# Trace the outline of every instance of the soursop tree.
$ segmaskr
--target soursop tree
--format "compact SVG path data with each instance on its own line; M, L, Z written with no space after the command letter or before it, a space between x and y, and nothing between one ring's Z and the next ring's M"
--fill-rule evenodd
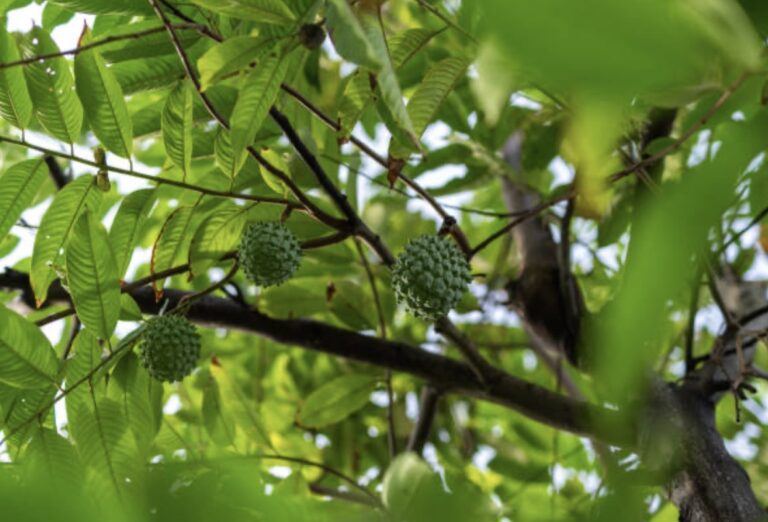
M446 522L616 520L763 521L768 500L766 368L768 212L766 160L768 10L756 0L0 0L0 520L144 521L164 520Z

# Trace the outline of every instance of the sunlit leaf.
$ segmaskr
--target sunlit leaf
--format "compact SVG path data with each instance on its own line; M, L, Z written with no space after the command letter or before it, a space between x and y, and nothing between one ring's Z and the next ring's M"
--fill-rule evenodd
M113 332L119 318L120 306L120 289L117 268L106 230L93 213L85 211L75 225L66 249L66 258L67 280L76 313L86 328L93 330L99 338L108 340Z
M68 62L61 56L42 61L38 61L24 67L24 71L37 118L46 131L56 138L67 143L73 143L78 140L83 120L83 108L75 92L74 83ZM60 52L57 45L46 31L39 27L34 27L22 44L23 54L27 57Z
M61 252L79 216L87 209L96 212L101 200L101 193L96 187L93 177L87 175L79 178L70 183L56 195L43 217L36 235L32 254L30 280L38 304L44 302L50 285L57 277L53 265L63 266Z
M46 178L47 168L42 157L35 159L23 161L10 167L0 177L0 237L5 237L24 211L31 203L35 195Z
M286 4L280 0L193 0L194 3L200 6L225 15L252 20L263 23L282 24L290 24L295 18L293 14Z
M266 46L265 41L251 36L238 36L228 39L208 50L198 61L198 67L200 71L201 90L206 90L209 86L226 77L239 71L254 62Z
M144 189L130 193L123 201L120 206L110 229L109 238L113 253L114 253L118 276L122 278L125 274L131 260L131 255L139 237L144 223L155 201L155 194L153 189Z
M264 57L256 68L245 78L234 109L231 121L231 143L234 157L239 157L247 147L252 145L258 131L268 114L270 108L275 101L279 92L281 84L287 73L288 60L278 52L272 52Z
M5 307L0 307L0 382L16 387L27 388L35 388L49 386L54 382L58 369L58 362L50 343L37 326Z
M191 86L186 81L182 81L172 90L165 103L162 115L162 123L163 139L168 156L175 165L180 168L185 176L191 171L192 149L193 143L192 136L193 114L193 94Z
M97 50L92 49L78 54L74 61L77 92L85 110L86 117L95 135L107 149L122 157L130 157L132 150L133 131L132 124L121 87ZM79 46L88 45L92 40L90 29L86 26L81 34Z
M192 218L195 207L185 206L177 209L170 214L165 222L155 243L152 251L151 266L153 274L164 271L172 267L182 259L184 249L183 245L189 242L188 234L190 233ZM163 284L163 279L153 280L153 287L158 295L162 292Z
M327 7L327 22L336 51L343 57L351 62L365 67L373 71L378 71L382 63L369 41L359 21L346 0L329 0Z
M23 67L0 69L0 116L13 125L23 129L27 127L32 116L33 108L32 101L28 92ZM20 60L20 55L17 45L12 36L8 34L4 24L0 24L0 63L10 63Z

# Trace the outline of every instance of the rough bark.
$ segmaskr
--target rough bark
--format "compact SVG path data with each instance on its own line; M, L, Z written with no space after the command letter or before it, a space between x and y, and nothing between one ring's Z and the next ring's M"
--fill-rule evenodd
M768 329L768 310L762 315L750 314L767 304L764 286L738 280L727 268L716 286L731 317L749 316L747 320L731 324L715 344L709 357L680 385L653 383L645 407L638 408L636 442L646 470L671 477L666 486L669 497L680 510L680 520L687 522L712 522L719 521L750 522L765 519L765 511L757 502L745 471L728 453L714 423L716 403L728 391L739 392L750 373L758 333ZM558 245L546 224L539 217L525 221L513 229L512 235L516 245L521 269L517 281L510 285L512 304L517 310L534 344L554 347L555 351L566 355L571 362L583 361L586 355L576 353L576 348L586 349L578 343L578 323L582 314L580 295L558 246L567 249L568 245ZM509 176L501 179L504 200L509 212L519 212L534 207L539 201L538 195L523 184L519 177ZM641 150L654 139L670 135L676 112L660 110L652 112L648 127L639 139ZM639 177L633 202L635 206L652 204L653 189L661 179L663 165L657 162ZM523 136L518 133L509 138L504 151L505 160L519 173ZM538 350L547 363L552 350Z

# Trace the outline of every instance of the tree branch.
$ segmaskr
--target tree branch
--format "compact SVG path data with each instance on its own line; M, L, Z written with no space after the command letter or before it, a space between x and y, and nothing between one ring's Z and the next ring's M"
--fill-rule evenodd
M422 388L420 400L420 409L416 423L411 433L407 446L407 450L421 455L425 444L428 440L437 411L437 407L441 393L432 386L427 385Z
M632 430L627 428L627 421L621 413L583 401L568 398L494 368L487 383L481 382L467 365L455 359L428 352L402 342L380 339L308 319L276 319L223 298L206 296L189 305L187 317L198 324L251 332L278 342L367 364L410 374L427 381L440 391L464 395L496 403L512 409L532 419L553 427L616 445L630 446L634 444ZM131 295L145 314L158 314L161 307L150 287L145 286L131 291ZM31 292L27 274L11 270L0 274L0 289ZM190 293L166 288L164 295L172 309ZM51 300L62 299L63 289L51 286Z

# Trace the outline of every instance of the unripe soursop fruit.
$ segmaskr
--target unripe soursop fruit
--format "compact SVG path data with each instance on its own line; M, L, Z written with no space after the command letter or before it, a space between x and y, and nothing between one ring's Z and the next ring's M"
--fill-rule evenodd
M238 259L246 274L255 284L264 287L280 284L290 278L299 267L301 256L301 246L295 235L282 222L263 221L249 225L245 231L241 240L238 251Z
M201 346L200 336L195 326L186 318L178 315L155 316L146 322L140 347L140 360L142 365L152 377L160 381L172 382L181 380L193 371L200 356Z
M445 316L450 310L456 306L465 292L471 279L469 263L454 243L440 237L429 235L423 235L409 242L405 250L397 259L392 269L392 281L397 301L404 304L412 313L418 317L433 321Z

